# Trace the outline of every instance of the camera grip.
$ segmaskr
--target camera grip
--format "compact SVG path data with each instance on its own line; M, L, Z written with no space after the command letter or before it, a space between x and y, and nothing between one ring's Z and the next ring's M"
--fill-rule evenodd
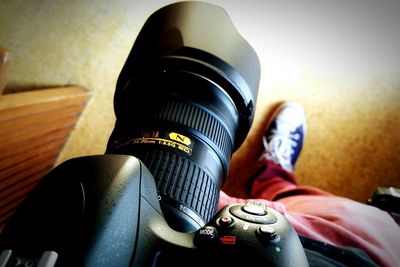
M232 266L256 266L260 265L273 266L309 266L307 258L303 247L297 234L286 218L278 212L270 208L265 207L263 203L249 201L245 204L232 204L225 207L204 227L197 231L195 238L195 244L203 250L213 251L213 258L219 259L220 262Z

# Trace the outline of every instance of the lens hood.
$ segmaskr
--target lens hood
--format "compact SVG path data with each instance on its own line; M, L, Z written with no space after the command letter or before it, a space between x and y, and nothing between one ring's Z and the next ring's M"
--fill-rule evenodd
M243 37L239 34L228 15L223 8L212 4L193 1L180 2L163 7L150 16L140 32L118 79L114 100L114 107L117 118L123 115L125 107L129 106L129 99L138 92L132 92L133 88L139 88L144 91L149 82L157 78L160 72L182 71L193 73L211 81L221 87L230 98L236 107L239 119L237 134L235 138L235 148L241 145L249 130L254 117L254 112L260 76L260 65L257 55L254 50Z

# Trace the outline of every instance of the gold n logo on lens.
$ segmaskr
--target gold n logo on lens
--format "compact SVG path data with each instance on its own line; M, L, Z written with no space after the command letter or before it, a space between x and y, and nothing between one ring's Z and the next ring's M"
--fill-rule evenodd
M175 133L176 132L172 132L168 134L170 139L181 143L189 146L191 144L191 140L187 137L181 134Z

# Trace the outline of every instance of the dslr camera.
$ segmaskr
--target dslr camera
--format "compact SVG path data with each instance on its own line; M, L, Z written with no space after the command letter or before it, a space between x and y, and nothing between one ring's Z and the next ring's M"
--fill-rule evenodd
M215 5L201 2L179 2L161 8L149 17L138 36L117 81L114 102L116 122L104 155L85 156L68 160L58 166L42 179L14 214L0 235L0 266L37 266L41 267L64 266L217 266L224 264L231 266L308 266L306 256L297 234L287 220L278 212L257 202L237 203L217 210L220 190L227 175L232 153L242 144L252 124L260 75L260 64L255 51L237 31L224 9Z

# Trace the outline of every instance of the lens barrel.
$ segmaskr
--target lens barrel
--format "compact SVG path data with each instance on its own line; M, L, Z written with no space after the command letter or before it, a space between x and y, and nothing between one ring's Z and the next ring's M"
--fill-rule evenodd
M255 52L237 32L224 10L214 5L198 2L180 2L165 7L156 12L147 20L140 33L119 77L114 99L114 107L117 119L107 147L107 153L130 154L140 159L154 176L157 186L160 202L165 218L172 228L184 232L195 231L209 221L216 211L219 193L227 174L232 153L240 146L247 134L253 120L255 101L259 78L259 63ZM235 51L231 51L231 46L235 46ZM216 42L211 44L206 40Z

